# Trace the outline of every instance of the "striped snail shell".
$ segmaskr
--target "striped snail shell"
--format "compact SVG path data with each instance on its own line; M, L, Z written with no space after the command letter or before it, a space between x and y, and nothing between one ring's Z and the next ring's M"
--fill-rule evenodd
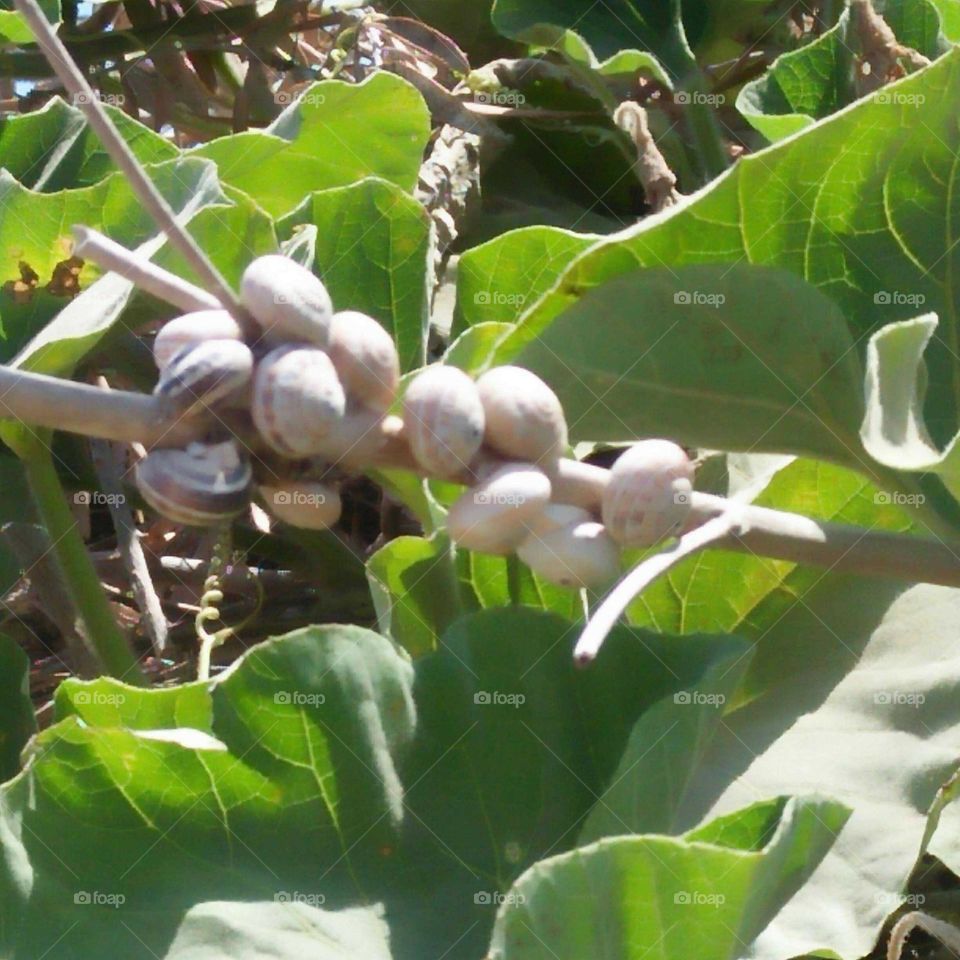
M445 478L455 477L466 469L482 445L484 432L484 412L476 386L469 376L455 367L437 364L429 367L418 373L409 384L404 396L403 417L411 451L418 464L432 475Z
M331 360L324 351L310 346L292 344L275 349L260 361L254 375L251 415L261 436L274 451L288 457L297 458L317 455L323 452L323 439L345 416L346 396Z
M234 441L212 444L192 443L185 449L155 449L139 462L135 472L136 484L146 502L161 515L174 522L196 526L217 525L242 513L249 503L252 474L249 462L242 456Z
M243 333L238 322L225 310L217 309L190 312L170 320L158 331L153 344L153 356L158 369L162 371L176 353L185 347L207 340L243 340Z
M328 343L333 312L331 299L323 283L309 270L291 259L281 255L266 255L253 260L246 268L241 279L241 299L270 343L280 343L292 340L306 342L324 348Z
M203 407L212 405L241 389L250 382L253 371L253 354L242 341L217 339L202 341L185 346L172 357L163 369L154 391L155 396L169 399L175 404L179 413L186 415L197 412Z

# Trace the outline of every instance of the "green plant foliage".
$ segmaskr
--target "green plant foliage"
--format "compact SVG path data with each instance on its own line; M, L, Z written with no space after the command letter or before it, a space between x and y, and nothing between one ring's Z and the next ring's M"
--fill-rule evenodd
M29 660L14 640L6 635L0 635L0 719L0 780L8 780L20 770L20 753L29 738L36 731L36 722L29 694Z

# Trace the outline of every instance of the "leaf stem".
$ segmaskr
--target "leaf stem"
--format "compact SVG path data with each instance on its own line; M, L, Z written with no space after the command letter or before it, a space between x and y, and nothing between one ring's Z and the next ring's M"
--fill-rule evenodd
M49 535L52 550L58 561L67 590L82 621L85 637L108 674L132 685L145 686L146 682L134 656L114 618L96 571L67 503L48 446L35 436L18 445L18 454L23 461L28 481L42 521Z

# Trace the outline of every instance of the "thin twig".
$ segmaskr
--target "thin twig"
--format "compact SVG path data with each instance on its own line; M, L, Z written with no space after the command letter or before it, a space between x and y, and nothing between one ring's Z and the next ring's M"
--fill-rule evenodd
M76 256L92 261L105 271L112 271L128 279L141 289L185 312L213 309L223 309L223 305L214 295L132 252L92 228L76 224L72 229L75 240L73 252Z
M727 510L680 537L674 545L645 559L622 578L597 609L575 645L574 658L579 667L588 666L596 657L604 641L632 600L650 584L682 560L726 537L735 531L744 532L747 528L743 509L738 505L731 504Z
M51 66L113 160L124 174L138 198L170 241L184 257L205 285L240 322L247 317L236 295L200 247L178 221L171 207L159 192L116 129L93 90L52 28L35 0L14 0L15 6L27 22Z
M627 100L620 104L614 113L613 120L633 141L638 155L634 164L637 177L643 186L646 199L651 211L655 213L674 205L680 200L681 195L676 189L677 179L655 141L649 128L646 110L636 102Z

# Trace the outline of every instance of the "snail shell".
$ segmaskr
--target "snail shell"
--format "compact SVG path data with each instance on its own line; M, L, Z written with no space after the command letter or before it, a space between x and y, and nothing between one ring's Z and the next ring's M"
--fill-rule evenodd
M550 530L541 536L531 535L517 549L518 557L543 579L558 585L576 588L601 587L616 579L620 571L620 549L601 523L589 521L570 524Z
M384 413L391 407L396 395L400 373L398 354L393 338L375 319L357 311L341 311L333 315L327 351L337 371L347 394L364 406L379 413Z
M173 356L183 348L207 340L243 340L243 333L237 321L225 310L213 309L191 312L169 320L158 332L153 342L153 356L158 369L163 371Z
M333 311L331 299L324 285L311 271L283 255L266 255L253 260L244 271L241 281L241 299L263 331L268 342L305 341L323 348L328 344Z
M447 516L447 529L452 540L464 548L484 553L505 555L511 553L528 535L527 524L548 505L551 494L551 484L548 475L531 463L507 463L492 472L482 483L464 492L452 505Z
M241 389L250 382L253 371L253 354L241 340L202 340L184 347L174 355L164 367L154 391L154 395L172 400L182 415L190 415L205 406L210 406Z
M486 419L485 443L500 454L533 462L549 470L564 453L567 445L567 427L562 406L556 395L544 381L526 369L514 366L500 366L487 371L478 379L477 384Z
M438 364L424 369L413 378L406 391L403 404L404 422L411 451L419 464L432 475L446 478L458 476L466 469L482 445L484 434L484 411L476 385L467 374L455 367Z
M251 415L260 434L273 450L287 457L296 458L316 455L322 452L322 438L345 417L346 401L345 393L330 358L321 350L310 346L288 345L271 351L257 366L254 376Z
M260 493L271 514L285 523L304 529L326 529L336 524L341 512L341 500L339 492L333 486L311 481L298 481L259 486Z
M592 522L594 518L590 512L582 507L561 503L549 503L543 511L531 519L527 524L529 535L542 537L554 530L573 524Z
M163 516L175 522L197 526L216 525L241 513L248 506L252 474L250 465L233 441L210 445L194 443L185 450L171 449L155 449L137 464L135 475L137 486L147 503Z
M629 547L644 547L651 546L679 531L690 512L694 466L682 448L670 441L655 439L637 443L621 455L613 465L602 502L602 519L610 534L621 545Z

